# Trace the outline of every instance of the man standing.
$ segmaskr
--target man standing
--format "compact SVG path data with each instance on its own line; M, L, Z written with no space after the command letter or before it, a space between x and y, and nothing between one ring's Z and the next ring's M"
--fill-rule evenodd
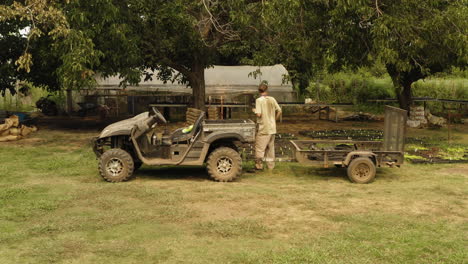
M276 131L276 120L281 116L281 109L274 97L269 97L267 91L268 87L265 83L261 83L258 89L261 96L256 101L256 106L254 112L257 116L257 121L258 127L255 146L256 168L258 170L263 170L263 160L265 160L269 169L273 169L275 165L275 152L274 143Z

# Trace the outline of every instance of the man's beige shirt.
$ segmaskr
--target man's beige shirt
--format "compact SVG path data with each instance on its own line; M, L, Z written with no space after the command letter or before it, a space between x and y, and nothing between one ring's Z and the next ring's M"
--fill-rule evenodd
M256 107L255 111L257 114L261 114L261 117L257 118L257 123L259 124L258 135L267 135L276 134L276 111L281 112L281 109L274 97L266 96L262 96L256 100Z

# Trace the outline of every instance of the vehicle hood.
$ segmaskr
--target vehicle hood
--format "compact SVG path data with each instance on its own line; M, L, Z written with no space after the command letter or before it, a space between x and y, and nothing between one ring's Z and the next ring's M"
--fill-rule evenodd
M112 136L121 135L130 135L132 129L135 125L149 117L149 112L144 112L132 118L126 119L112 124L104 128L99 136L99 138L103 138Z

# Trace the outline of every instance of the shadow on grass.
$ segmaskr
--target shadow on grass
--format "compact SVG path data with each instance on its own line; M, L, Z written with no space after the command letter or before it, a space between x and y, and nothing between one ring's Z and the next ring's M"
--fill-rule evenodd
M192 180L197 181L212 180L209 175L205 166L144 166L135 172L136 177L143 179L158 180ZM257 176L260 172L256 172L253 170L254 166L252 162L244 162L241 176L237 177L233 182L237 182L243 179L253 178Z
M301 178L306 178L318 180L333 180L338 179L343 180L347 180L346 173L346 169L333 167L328 168L308 166L304 166L300 164L296 163L292 163L288 166L293 176Z
M340 181L349 182L347 174L346 168L329 167L329 168L304 166L296 163L283 163L276 167L271 174L284 177L298 178L302 180L323 181ZM204 166L164 166L158 167L144 166L135 173L137 178L152 180L181 180L200 181L211 180ZM377 168L376 177L375 181L392 181L399 180L400 169L396 168L392 169L388 168ZM245 164L242 175L234 181L239 181L243 179L252 179L270 173L267 170L258 172L254 172L250 166L250 164Z
M339 178L345 181L349 181L346 168L338 168L334 167L332 168L317 168L314 170L315 174L326 180L335 179ZM374 181L392 181L400 179L397 172L399 172L399 168L377 168L375 177Z
M298 178L314 180L323 181L336 180L349 181L347 174L347 169L339 167L333 167L325 168L321 167L305 166L298 163L291 163L289 164L280 166L278 173L287 174ZM375 180L392 181L400 179L399 174L402 170L398 168L377 168Z
M179 180L183 179L188 180L203 181L209 179L209 177L205 167L201 166L164 166L158 167L144 166L134 173L139 178L143 179L160 180Z

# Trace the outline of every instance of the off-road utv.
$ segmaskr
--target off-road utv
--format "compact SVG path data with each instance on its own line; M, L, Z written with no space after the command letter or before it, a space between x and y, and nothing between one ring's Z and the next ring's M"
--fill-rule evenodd
M99 160L99 174L108 182L119 182L131 179L135 171L143 164L156 166L165 165L206 165L208 173L214 180L223 182L232 181L242 173L242 159L238 149L243 144L254 142L255 138L255 123L250 120L205 120L205 112L200 112L189 129L180 128L170 133L164 133L156 132L156 126L168 123L163 115L153 106L149 112L142 113L132 118L117 122L108 126L101 132L100 136L94 139L94 145L93 149Z

